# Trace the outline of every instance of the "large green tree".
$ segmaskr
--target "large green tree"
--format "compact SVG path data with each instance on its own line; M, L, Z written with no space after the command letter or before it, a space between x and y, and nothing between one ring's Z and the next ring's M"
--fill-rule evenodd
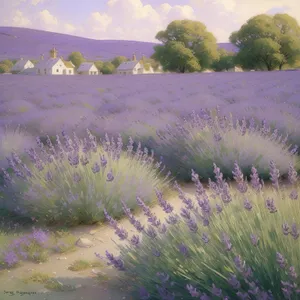
M152 57L161 63L165 70L182 72L191 71L196 71L200 69L208 69L219 56L217 42L213 34L207 31L206 26L201 22L189 20L177 20L170 23L165 30L157 33L156 38L164 44L160 45L154 47L155 52ZM176 62L180 62L180 65L176 66Z
M239 52L237 56L237 60L244 68L251 69L251 68L273 70L277 68L282 69L283 65L295 63L300 54L300 27L296 20L287 14L277 14L273 16L262 14L250 19L241 27L239 31L233 32L230 37L230 41L239 48Z
M226 50L221 48L218 50L219 54L219 59L215 60L212 65L212 69L217 72L227 70L227 71L235 66L236 61L235 58L235 53L226 51Z
M11 70L10 69L6 64L1 63L0 66L0 74L7 73Z
M0 64L3 64L8 66L10 70L13 66L15 64L10 60L7 59L2 61L1 60Z
M114 68L118 68L120 65L121 64L124 62L128 61L128 59L124 56L117 56L110 62L116 67Z
M77 70L81 64L86 61L81 52L72 52L68 57L68 58L74 65Z
M113 74L115 70L115 67L112 62L106 61L108 62L104 62L102 68L101 67L101 72L104 74Z

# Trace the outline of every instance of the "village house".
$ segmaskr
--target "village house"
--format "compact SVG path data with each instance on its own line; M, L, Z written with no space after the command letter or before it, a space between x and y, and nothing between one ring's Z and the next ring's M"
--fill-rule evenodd
M129 61L121 63L117 69L117 74L132 75L138 74L142 74L144 73L144 69L142 65L139 61L138 62L134 53L132 61Z
M237 66L234 67L228 70L228 72L243 72L243 69Z
M50 58L46 60L44 60L44 56L42 55L40 60L35 67L36 73L36 74L41 75L74 75L74 65L70 62L65 61L61 58L57 57L57 50L54 48L50 50Z
M14 73L20 73L27 69L32 69L34 68L34 64L29 60L27 59L19 58L21 59L17 61L15 65L11 68L11 72Z
M78 69L77 72L82 75L99 75L99 72L97 68L94 63L90 62L85 62L81 64Z

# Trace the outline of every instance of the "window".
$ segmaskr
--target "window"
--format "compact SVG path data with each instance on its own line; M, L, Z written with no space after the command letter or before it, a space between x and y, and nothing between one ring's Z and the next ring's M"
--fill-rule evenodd
M59 70L59 69L57 69L56 71L58 74Z
M72 70L69 70L69 74L73 73L72 72Z

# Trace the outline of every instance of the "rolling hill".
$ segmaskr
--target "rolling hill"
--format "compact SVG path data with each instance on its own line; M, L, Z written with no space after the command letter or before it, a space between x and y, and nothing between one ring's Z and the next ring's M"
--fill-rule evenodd
M44 31L17 27L0 27L0 60L7 59L18 59L21 57L31 59L39 59L40 55L43 54L48 55L49 50L54 46L57 48L59 55L65 58L73 51L78 51L82 52L86 59L93 60L109 60L116 56L121 55L128 57L131 57L134 52L139 60L143 54L148 57L152 55L155 43L134 41L118 40L95 40L86 38L63 34ZM237 51L236 47L229 43L220 43L219 47L223 48L230 51Z

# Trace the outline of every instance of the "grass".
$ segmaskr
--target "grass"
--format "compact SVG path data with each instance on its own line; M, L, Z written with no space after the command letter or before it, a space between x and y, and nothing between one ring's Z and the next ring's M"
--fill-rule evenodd
M95 267L103 267L103 265L100 261L90 262L92 261L82 260L76 260L70 265L68 269L72 271L80 271Z

